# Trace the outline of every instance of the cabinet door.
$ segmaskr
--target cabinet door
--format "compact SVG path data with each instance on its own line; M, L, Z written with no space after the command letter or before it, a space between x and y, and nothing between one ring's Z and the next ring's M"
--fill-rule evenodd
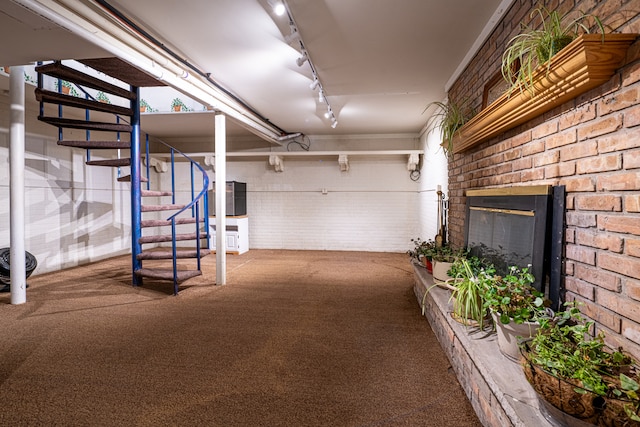
M226 249L228 250L237 251L238 249L238 237L237 233L227 233L226 236Z

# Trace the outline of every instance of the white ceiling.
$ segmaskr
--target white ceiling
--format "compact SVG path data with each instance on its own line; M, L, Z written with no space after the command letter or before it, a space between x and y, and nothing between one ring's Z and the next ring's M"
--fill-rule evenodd
M266 0L110 0L109 3L199 70L205 73L277 126L290 133L299 132L309 135L380 134L419 133L425 123L424 107L431 102L444 99L446 85L498 9L503 9L509 3L502 0L287 0L288 5L338 122L334 130L324 115L328 106L318 101L318 93L309 88L313 76L307 63L298 68L295 60L301 55L295 43L288 45L283 39L289 32L288 19L274 15ZM103 51L29 12L10 1L0 1L0 65L18 65L38 60L83 58L105 56Z

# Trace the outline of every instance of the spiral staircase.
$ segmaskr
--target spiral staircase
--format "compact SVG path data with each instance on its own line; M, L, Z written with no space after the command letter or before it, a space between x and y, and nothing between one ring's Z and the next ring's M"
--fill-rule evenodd
M173 282L173 293L178 294L180 283L202 274L200 259L209 253L207 190L209 183L207 174L198 163L174 148L164 144L171 158L171 190L151 190L149 179L149 160L146 167L146 176L143 175L141 147L146 147L146 158L149 159L149 137L143 145L140 136L140 87L161 86L162 83L116 58L104 58L77 61L96 71L89 74L57 61L37 66L38 84L35 94L40 106L38 120L58 128L58 145L86 149L86 165L118 168L118 182L131 182L132 280L134 286L142 285L144 278ZM186 203L176 203L175 174L175 155L183 157L191 163L191 200ZM104 95L108 94L124 101L125 106L108 103L96 98L96 93ZM58 79L57 91L45 89L43 83L46 75ZM97 150L117 157L95 160L91 159L92 150ZM194 179L194 169L202 174L202 187ZM130 175L120 176L121 168L130 168ZM127 88L109 82L111 77L123 83ZM121 158L119 150L129 150L130 156ZM85 138L77 139L78 130L85 130ZM73 87L71 95L64 93L63 87ZM123 132L130 136L121 139ZM75 137L64 138L70 134Z

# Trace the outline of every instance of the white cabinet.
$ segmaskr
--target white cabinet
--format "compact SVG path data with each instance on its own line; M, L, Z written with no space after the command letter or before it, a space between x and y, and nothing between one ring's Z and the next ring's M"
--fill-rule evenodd
M249 243L248 216L235 216L233 217L226 217L226 241L225 239L227 253L236 254L241 254L247 252L249 248ZM209 217L210 240L210 247L212 252L216 252L216 232L215 217Z

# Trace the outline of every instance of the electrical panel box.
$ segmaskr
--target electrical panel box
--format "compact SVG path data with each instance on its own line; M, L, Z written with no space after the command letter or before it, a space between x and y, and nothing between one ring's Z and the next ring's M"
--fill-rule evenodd
M226 216L242 216L247 214L246 201L246 183L231 181L226 181ZM208 202L209 210L209 216L215 216L216 212L215 197L215 183L214 181L212 190L209 190L209 204Z

